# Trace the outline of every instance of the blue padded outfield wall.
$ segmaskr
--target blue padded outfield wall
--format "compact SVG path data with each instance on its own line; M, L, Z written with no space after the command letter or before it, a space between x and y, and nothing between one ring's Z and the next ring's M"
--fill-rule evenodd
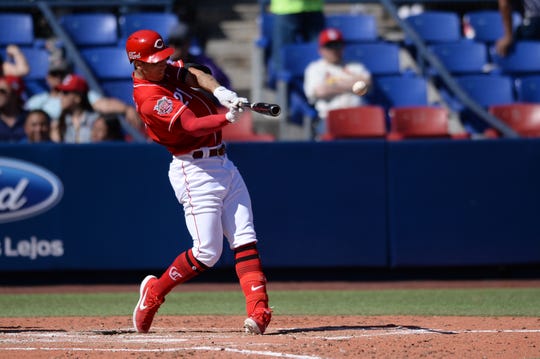
M540 264L540 140L514 140L498 139L481 141L427 140L392 142L377 140L324 142L229 143L229 155L241 172L250 190L263 263L267 268L310 267L365 267L388 268ZM156 144L45 145L4 145L0 146L0 271L38 270L135 270L163 268L182 251L190 247L191 240L185 227L182 208L176 201L167 176L170 155ZM226 267L234 265L230 251L225 251L217 266Z

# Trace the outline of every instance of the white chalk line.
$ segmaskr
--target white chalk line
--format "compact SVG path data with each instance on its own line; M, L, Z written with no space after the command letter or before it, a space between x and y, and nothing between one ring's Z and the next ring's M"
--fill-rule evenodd
M320 356L300 355L276 352L268 351L261 351L218 347L200 346L198 347L182 347L174 348L152 349L129 349L121 348L115 349L93 348L79 348L33 347L23 347L1 348L2 350L17 351L74 351L105 352L113 353L115 352L152 353L166 352L189 351L222 351L248 355L257 355L271 357L275 357L297 359L324 359Z
M323 359L318 356L300 355L271 351L264 351L233 348L234 342L229 344L223 343L212 346L205 346L154 348L125 348L59 347L44 347L36 346L36 343L57 343L62 342L85 343L98 341L102 344L108 343L117 345L142 343L149 344L165 344L169 345L182 343L196 339L207 339L209 334L216 340L215 332L204 334L186 334L175 332L169 328L169 334L152 333L142 336L136 333L125 333L109 335L99 334L99 335L87 332L24 332L0 334L0 344L18 344L13 347L0 347L1 350L12 351L71 351L118 352L149 353L170 352L191 350L196 351L222 351L248 355L257 355L269 357L279 357L295 359ZM302 332L297 328L281 328L277 330L294 332L297 338L332 340L349 340L357 338L365 338L385 336L430 334L428 335L463 334L479 334L506 333L510 334L523 333L540 333L540 329L509 329L447 330L398 327L377 332L359 333L352 335L318 336L310 336L308 330ZM217 337L223 339L238 339L238 334L222 334ZM26 343L33 346L20 347ZM271 343L257 343L267 345L276 345ZM189 338L177 337L184 335Z

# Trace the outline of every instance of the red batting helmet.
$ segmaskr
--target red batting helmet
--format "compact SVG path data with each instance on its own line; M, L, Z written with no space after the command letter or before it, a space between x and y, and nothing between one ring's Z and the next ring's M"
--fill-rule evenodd
M126 41L126 51L130 62L137 60L149 63L156 63L164 60L173 54L174 49L167 47L162 37L157 32L150 30L140 30L131 34Z

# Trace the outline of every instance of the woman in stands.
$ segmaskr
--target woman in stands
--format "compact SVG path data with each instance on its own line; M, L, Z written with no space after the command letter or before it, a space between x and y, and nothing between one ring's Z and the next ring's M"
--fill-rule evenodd
M94 111L88 99L88 92L89 88L85 79L75 74L70 74L65 77L61 84L55 88L61 93L61 98L62 112L58 120L53 122L52 131L52 139L57 142L74 143L87 143L91 142L91 132L93 124L100 114Z

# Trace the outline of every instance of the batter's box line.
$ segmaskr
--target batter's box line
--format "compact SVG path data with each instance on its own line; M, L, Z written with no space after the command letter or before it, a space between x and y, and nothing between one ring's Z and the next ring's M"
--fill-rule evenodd
M398 330L408 330L416 332L425 332L449 335L456 334L455 332L427 328L411 325L404 325L386 324L388 325L363 326L359 325L349 326L351 325L331 326L324 326L308 328L284 328L269 332L264 335L277 335L292 334L316 332L341 331L353 330L362 331Z
M0 327L0 334L22 333L29 332L33 333L46 332L66 332L66 330L60 329L50 329L34 327L9 326L5 327Z

